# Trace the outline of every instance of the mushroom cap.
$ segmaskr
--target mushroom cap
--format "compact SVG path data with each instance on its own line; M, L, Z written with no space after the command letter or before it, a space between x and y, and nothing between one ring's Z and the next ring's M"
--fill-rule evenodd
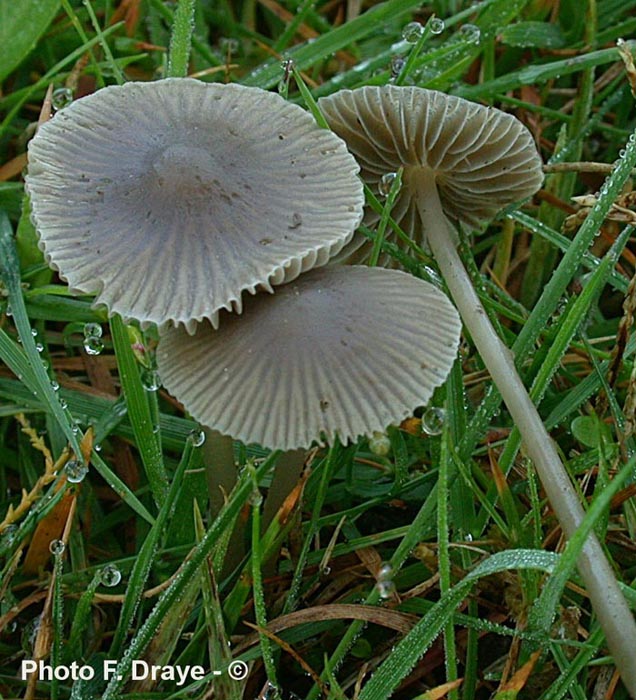
M169 79L108 87L73 103L40 128L29 146L29 166L26 184L32 203L33 217L47 261L76 291L97 294L96 301L127 318L156 323L186 323L206 318L215 323L219 309L241 310L241 292L276 286L315 266L323 265L349 241L362 216L363 193L356 162L336 135L318 127L310 114L273 93L237 85L210 84L191 79Z
M457 354L461 325L457 312L445 295L433 285L400 271L358 266L328 266L308 273L277 289L274 295L261 295L249 300L242 315L223 315L218 331L203 322L191 337L179 328L164 328L157 351L158 370L164 385L199 422L247 443L255 442L272 449L307 448L313 441L332 441L337 434L343 442L384 429L391 423L399 422L429 400L434 389L444 382Z
M492 218L504 207L532 195L540 186L543 178L540 158L530 132L516 117L496 109L473 103L458 97L422 88L387 85L379 87L369 86L353 90L343 90L319 100L319 107L333 131L344 139L361 166L361 176L377 194L382 175L404 168L402 189L392 210L392 216L401 227L420 242L425 238L415 200L419 188L434 177L443 208L448 217L475 227Z

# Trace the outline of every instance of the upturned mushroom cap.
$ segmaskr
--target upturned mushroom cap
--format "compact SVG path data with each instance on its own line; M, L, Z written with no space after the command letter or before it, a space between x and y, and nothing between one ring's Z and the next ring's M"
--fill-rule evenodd
M309 446L313 442L338 436L343 442L373 433L405 418L418 406L427 403L434 389L445 380L457 353L461 326L458 314L445 295L434 286L402 272L379 268L331 266L310 272L277 289L274 295L261 295L249 300L242 315L223 315L218 331L204 322L192 337L176 328L166 328L158 346L158 369L164 385L200 423L247 443L255 442L269 448L285 450Z
M392 211L392 217L420 243L425 237L415 200L421 187L432 181L436 183L442 205L447 217L475 227L495 216L503 207L530 196L540 187L542 180L541 161L531 135L524 125L512 115L453 96L417 87L388 86L364 87L354 90L343 90L319 100L320 108L333 131L343 138L361 166L361 177L377 192L382 177L403 167L403 187Z
M42 249L50 265L77 291L97 294L96 302L125 317L153 323L185 323L206 318L215 323L218 309L241 309L241 293L284 283L312 267L325 264L351 237L362 216L363 196L357 165L338 136L317 127L311 115L273 93L237 85L206 84L192 79L170 79L108 87L70 105L41 127L29 146L29 169L26 181Z

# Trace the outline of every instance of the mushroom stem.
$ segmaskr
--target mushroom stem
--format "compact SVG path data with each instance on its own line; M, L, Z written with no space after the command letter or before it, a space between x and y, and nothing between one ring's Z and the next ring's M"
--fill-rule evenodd
M307 450L301 449L284 451L276 462L275 470L263 509L262 521L264 530L269 526L300 477L304 464Z
M533 461L550 503L567 538L571 538L584 518L584 511L566 470L542 421L516 369L512 354L496 333L475 291L448 231L447 221L441 205L435 184L426 189L426 194L418 196L418 206L428 243L463 320L523 439L526 452ZM636 647L636 623L620 590L612 569L596 536L592 532L582 549L578 561L578 569L587 587L588 593L623 681L632 696L636 698L636 666L633 662L633 651Z
M232 438L210 428L204 427L203 430L206 437L203 447L203 454L205 462L206 475L211 509L214 514L218 513L225 503L225 499L237 482L237 471L235 467Z
M225 504L226 499L236 484L238 477L234 459L233 444L232 438L210 428L203 428L206 437L203 447L203 453L211 512L215 518ZM223 567L224 574L228 574L237 567L245 555L244 532L244 527L235 524L229 542Z
M207 482L211 510L214 515L218 514L225 503L226 497L236 485L238 476L234 460L233 443L232 438L206 426L204 430L206 437L203 448ZM298 480L303 469L306 453L304 449L284 451L276 462L275 470L264 506L262 521L263 533L272 521L281 506ZM224 572L228 574L238 566L245 555L245 524L236 523L230 539L224 565Z

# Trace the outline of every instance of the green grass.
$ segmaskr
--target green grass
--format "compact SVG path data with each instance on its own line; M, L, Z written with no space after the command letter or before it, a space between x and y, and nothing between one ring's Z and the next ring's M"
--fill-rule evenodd
M632 609L636 608L636 580L633 423L636 349L631 322L623 323L623 303L634 304L630 280L636 270L631 226L616 220L614 202L625 205L636 162L634 99L615 43L636 30L636 2L629 0L564 0L558 5L526 0L372 2L346 21L347 2L146 0L125 4L109 0L0 0L0 680L0 697L141 699L217 698L426 698L425 692L455 681L448 698L583 699L604 693L614 667L575 566L586 532L598 533ZM460 245L460 253L489 313L519 361L519 370L587 506L584 526L566 545L519 437L468 336L445 385L436 392L431 405L445 410L441 431L421 431L423 407L408 424L388 430L389 454L373 454L368 441L317 448L311 455L303 491L287 502L286 518L263 522L259 492L267 496L278 454L234 443L240 478L220 513L210 513L199 427L152 378L157 332L108 317L85 296L76 296L43 264L22 183L23 156L49 85L81 95L124 81L188 75L276 90L288 59L291 78L281 92L321 119L315 100L339 89L388 83L398 58L404 62L395 83L433 88L512 111L530 126L546 163L617 162L611 175L552 172L534 201L510 210ZM374 241L372 264L387 257L421 279L438 282L434 261L411 241L399 248L387 238L399 176L385 204L366 193L381 222L361 231ZM83 664L99 671L93 680L42 680L35 687L20 678L21 661L39 655L49 664ZM128 677L135 658L162 665L201 665L206 675L180 686L167 678L141 685ZM562 228L573 195L598 193L598 199L577 229ZM86 355L84 326L101 326L103 351ZM88 475L75 485L64 478L69 460L89 463ZM402 39L403 28L415 19L427 28L413 44ZM376 579L384 561L393 577L382 598ZM238 521L246 556L235 562L233 531ZM249 664L247 679L233 680L228 673L239 660ZM526 677L511 691L511 678L532 659ZM108 681L100 677L105 659L118 669ZM50 554L49 543L60 538L65 544L62 554ZM444 21L444 32L430 32L432 15ZM629 697L620 681L608 697Z

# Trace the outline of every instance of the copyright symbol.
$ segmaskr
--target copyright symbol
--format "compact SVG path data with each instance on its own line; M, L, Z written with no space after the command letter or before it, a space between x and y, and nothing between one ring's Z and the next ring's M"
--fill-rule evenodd
M241 660L233 660L228 667L228 672L230 677L234 680L239 681L243 680L247 677L248 673L248 667L247 663Z

